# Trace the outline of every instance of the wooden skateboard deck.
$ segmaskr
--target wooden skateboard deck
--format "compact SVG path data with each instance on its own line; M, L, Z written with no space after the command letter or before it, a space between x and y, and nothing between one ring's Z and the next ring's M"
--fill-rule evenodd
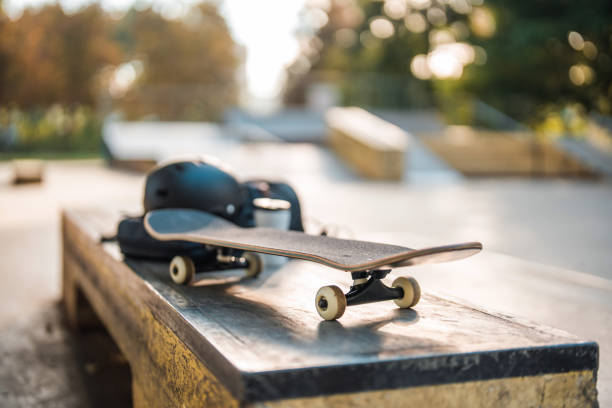
M334 268L350 272L368 271L384 267L399 267L427 263L436 263L462 259L478 253L482 248L482 244L478 242L471 242L420 249L414 249L401 246L307 234L302 232L278 230L269 228L242 228L226 220L206 212L188 209L162 209L149 212L145 217L145 229L155 238L163 241L178 240L195 242L213 246L283 256L316 262Z

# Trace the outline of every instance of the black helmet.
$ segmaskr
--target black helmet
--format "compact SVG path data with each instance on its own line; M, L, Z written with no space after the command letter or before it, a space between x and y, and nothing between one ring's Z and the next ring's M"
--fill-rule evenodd
M147 175L144 198L144 206L145 212L163 208L184 208L197 209L215 214L233 221L236 219L245 200L244 194L240 185L234 176L207 161L199 159L195 160L170 162L155 168Z

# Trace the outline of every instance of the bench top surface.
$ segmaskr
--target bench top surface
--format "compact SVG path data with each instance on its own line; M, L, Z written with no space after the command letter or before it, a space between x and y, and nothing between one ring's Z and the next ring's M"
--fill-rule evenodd
M155 294L159 300L156 313L197 353L222 356L217 372L233 370L253 381L255 392L275 396L280 392L308 394L309 381L318 375L329 374L331 390L340 391L353 387L363 387L366 382L376 389L462 380L496 378L596 368L597 346L562 331L466 306L428 293L430 288L423 288L424 296L414 310L400 310L391 301L350 307L339 321L322 321L315 310L314 296L320 286L335 284L347 290L350 277L345 273L310 262L294 260L274 269L267 268L258 279L241 279L242 272L209 273L192 287L173 284L169 276L167 263L127 259L126 264L147 284L142 286ZM94 240L113 231L119 215L96 211L68 211L65 217ZM102 254L118 264L124 261L115 243L104 243ZM410 275L410 267L393 270L393 276ZM347 385L347 379L355 377L355 370L359 370L359 380Z

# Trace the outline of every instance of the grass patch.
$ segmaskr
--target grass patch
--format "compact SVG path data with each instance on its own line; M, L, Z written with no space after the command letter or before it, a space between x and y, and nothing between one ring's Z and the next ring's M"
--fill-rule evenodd
M0 152L0 161L7 161L17 159L31 159L54 160L71 160L94 159L99 159L103 158L102 152L81 152L77 151L61 152Z

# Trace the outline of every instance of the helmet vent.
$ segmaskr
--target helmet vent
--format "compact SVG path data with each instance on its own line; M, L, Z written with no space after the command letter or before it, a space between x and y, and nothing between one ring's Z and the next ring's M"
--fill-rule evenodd
M159 189L156 191L156 195L159 197L163 197L164 198L168 196L168 190L164 189Z
M185 169L185 165L184 167L183 163L178 163L174 165L174 169L180 172L184 171Z

